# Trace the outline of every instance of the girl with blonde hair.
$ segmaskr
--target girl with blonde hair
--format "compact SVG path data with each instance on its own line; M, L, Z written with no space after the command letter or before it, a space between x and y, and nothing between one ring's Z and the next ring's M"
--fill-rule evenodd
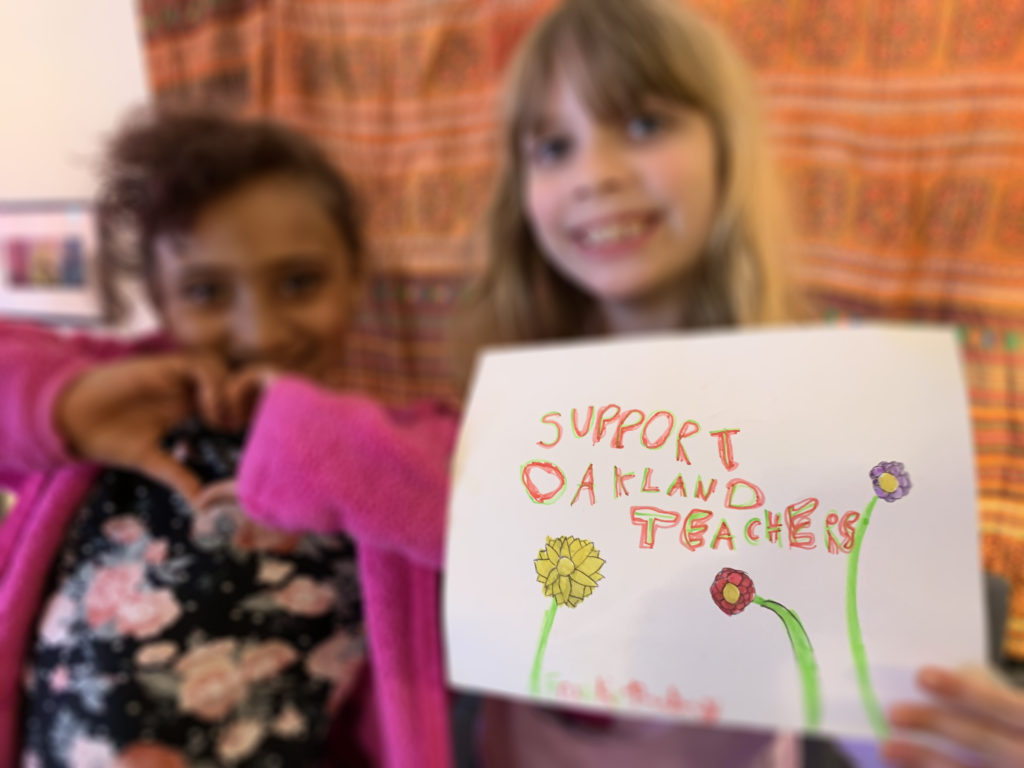
M750 72L725 36L708 21L670 0L565 0L525 38L510 68L502 108L503 160L485 230L487 263L460 319L462 360L467 363L483 345L717 327L745 327L800 319L808 313L791 280L786 256L791 252L783 192L773 169ZM646 767L790 765L800 762L799 742L787 736L550 713L535 707L490 701L485 704L485 764L490 768L642 765ZM922 688L933 697L929 703L896 707L893 723L975 749L988 766L1024 764L1024 732L1009 717L1024 718L1024 697L998 682L932 668L922 673ZM895 740L885 746L886 756L907 765L960 765L935 747ZM842 764L837 754L826 758L807 749L804 759L808 765Z
M686 229L676 268L659 286L662 302L672 307L660 328L747 325L781 321L805 314L787 275L788 232L783 193L768 153L750 75L740 56L717 28L680 5L656 0L633 3L577 0L564 3L536 27L523 43L511 65L504 94L501 135L504 158L486 223L487 265L467 310L474 336L462 339L470 353L487 343L557 338L619 331L603 296L572 276L552 256L531 190L563 176L558 172L579 162L581 149L608 156L597 142L583 147L553 122L560 92L575 102L599 139L616 138L621 147L668 174L674 165L703 162L703 208L680 210L691 220L662 219L666 229ZM691 206L690 191L678 201L671 198L658 200L663 214L679 203Z

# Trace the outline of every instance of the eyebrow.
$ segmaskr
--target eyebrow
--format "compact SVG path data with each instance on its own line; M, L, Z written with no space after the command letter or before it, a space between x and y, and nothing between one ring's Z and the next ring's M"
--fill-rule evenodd
M524 123L521 133L522 138L527 139L531 139L541 135L551 133L559 128L559 121L547 113L539 113Z
M282 272L297 269L321 268L335 260L335 255L324 250L309 249L309 250L297 251L286 253L268 263L266 266L269 271ZM346 254L342 259L348 258Z
M179 268L175 270L172 278L181 281L189 281L201 279L224 279L230 272L222 266L210 264L181 264Z
M274 269L284 269L298 267L319 266L334 257L326 251L312 248L287 252L271 261L267 266ZM220 273L232 271L232 265L213 260L196 263L187 258L179 260L179 271L184 274L203 273Z
M307 271L312 270L321 271L328 268L329 260L312 254L307 255L301 254L294 254L266 265L265 272L274 275L278 275L298 271Z

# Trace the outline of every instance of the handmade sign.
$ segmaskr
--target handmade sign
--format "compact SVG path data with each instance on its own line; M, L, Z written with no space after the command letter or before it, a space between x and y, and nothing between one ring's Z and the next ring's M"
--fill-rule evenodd
M449 676L454 686L567 705L698 721L884 736L888 703L917 697L912 677L921 664L981 663L985 649L970 429L956 341L949 330L877 326L719 333L529 347L485 353L478 366L454 462L446 573L445 605Z

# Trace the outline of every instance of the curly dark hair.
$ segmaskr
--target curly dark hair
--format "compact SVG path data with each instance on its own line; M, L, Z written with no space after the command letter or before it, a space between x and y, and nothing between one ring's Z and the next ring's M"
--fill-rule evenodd
M237 118L206 110L148 109L131 115L109 144L105 157L97 201L98 269L108 320L119 320L127 307L118 289L119 275L141 275L150 291L156 239L187 233L208 206L250 182L270 176L285 175L309 182L315 189L349 253L353 278L362 270L362 242L356 203L351 187L327 157L310 139L283 125L267 120Z

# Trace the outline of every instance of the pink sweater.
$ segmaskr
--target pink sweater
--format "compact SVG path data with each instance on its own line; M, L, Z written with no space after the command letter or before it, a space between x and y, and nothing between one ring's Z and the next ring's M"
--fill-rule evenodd
M393 413L364 397L329 392L296 378L282 377L269 388L254 419L239 472L239 492L249 513L266 523L292 529L347 532L357 543L368 639L372 708L368 725L379 764L391 768L447 768L451 763L447 701L442 671L438 597L449 461L457 424L455 415L427 405L414 412ZM0 527L0 748L0 765L16 765L19 743L21 668L27 645L31 642L47 579L71 517L96 474L96 468L70 459L52 423L57 394L82 370L100 360L167 347L159 338L131 346L82 338L68 339L25 326L0 323L0 485L16 488L20 502Z

